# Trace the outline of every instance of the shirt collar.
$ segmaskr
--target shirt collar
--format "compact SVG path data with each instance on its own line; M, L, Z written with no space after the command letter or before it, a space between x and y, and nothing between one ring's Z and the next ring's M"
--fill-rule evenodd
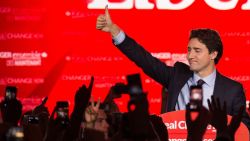
M198 76L198 75L194 73L193 76L194 83L196 84L198 80L202 79L207 85L211 87L212 86L214 86L216 75L216 68L211 74L206 77L202 78Z

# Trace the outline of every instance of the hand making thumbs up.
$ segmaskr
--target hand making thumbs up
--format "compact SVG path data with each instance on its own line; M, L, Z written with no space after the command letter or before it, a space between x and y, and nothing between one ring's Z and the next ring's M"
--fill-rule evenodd
M111 34L113 37L117 35L120 31L120 28L112 22L108 9L108 6L106 6L105 9L105 14L102 14L97 17L96 28L97 29L102 31L111 33Z

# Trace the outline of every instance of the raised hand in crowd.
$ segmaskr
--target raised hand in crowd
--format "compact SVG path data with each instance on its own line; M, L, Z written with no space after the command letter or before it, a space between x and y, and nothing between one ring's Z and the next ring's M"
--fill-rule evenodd
M75 103L73 111L71 115L70 121L71 123L70 131L69 129L67 133L67 138L74 139L75 139L79 136L78 132L79 133L81 125L81 121L82 122L84 117L83 117L85 109L86 109L89 103L94 82L94 77L92 76L88 87L84 84L76 91L74 101Z
M162 118L156 115L151 115L150 117L150 121L152 124L152 128L154 133L155 132L157 140L160 141L168 141L168 132L167 128L162 119Z
M45 116L49 116L48 113L49 115L48 110L48 109L45 105L48 99L48 96L46 96L42 101L40 105L36 106L32 112L33 115L37 115L44 114L44 116L47 115Z
M244 106L240 107L239 113L236 115L232 116L232 118L229 125L227 125L227 120L226 104L225 101L222 107L219 99L217 99L212 96L211 99L213 101L208 100L208 103L211 116L211 122L210 120L211 125L215 127L217 131L216 140L217 141L221 140L234 141L235 134L240 125L241 121L243 116Z
M84 114L85 118L85 127L90 128L95 128L94 126L97 119L100 105L100 98L99 98L97 103L95 104L92 96L91 101L91 105L89 105L86 109Z
M32 140L38 138L36 137L41 137L42 140L45 135L49 119L49 112L47 107L45 107L45 104L48 98L49 97L45 97L41 103L32 110L25 112L22 117L20 123L20 125L24 128L25 140Z
M123 115L123 119L121 129L122 127L122 133L125 138L131 140L136 140L140 141L148 139L153 139L156 137L151 127L152 127L150 121L149 116L147 96L145 93L142 93L137 95L131 96L130 94L130 100L127 106L128 108L128 113L124 113Z
M214 96L212 96L211 99L212 100L211 103L209 99L208 98L208 103L210 114L211 119L210 120L210 124L214 127L216 128L217 132L217 133L221 133L220 132L225 130L227 127L227 115L226 106L226 102L223 103L223 107L221 104L220 100L218 98L214 98Z
M106 140L108 139L108 135L109 125L107 122L107 116L103 108L99 97L97 103L94 102L93 97L91 99L91 103L86 109L84 114L85 118L84 127L85 133L85 140L89 141L94 140Z
M55 123L54 118L57 108L57 106L55 106L50 116L49 121L47 126L45 135L43 140L46 141L52 141L57 139L57 136L56 138L55 134L57 131L57 129Z
M92 90L94 82L94 78L92 75L89 86L87 87L84 83L76 92L74 102L75 102L74 111L72 112L75 112L75 110L81 110L82 113L84 112L89 103L89 102L91 95ZM82 115L82 114L78 116L81 116L82 118Z
M204 133L205 134L209 120L209 113L207 109L202 106L199 110L194 112L196 114L198 114L196 118L194 119L192 118L192 114L193 114L190 108L190 104L187 104L186 108L186 112L185 117L186 118L187 130L188 133L187 138L188 141L202 141L203 137Z
M63 141L65 137L65 133L67 133L67 132L70 127L69 119L67 115L64 114L62 118L60 115L59 108L60 108L58 102L54 109L50 117L48 125L45 136L44 135L44 140L47 141ZM55 116L56 114L56 118Z
M48 109L45 105L48 99L48 97L45 97L42 102L41 104L34 108L33 112L32 110L32 115L37 116L39 120L39 125L43 135L44 137L46 130L49 120L50 113L49 113Z
M118 113L121 111L119 111L119 107L117 105L114 101L114 99L119 98L121 98L122 92L121 93L121 88L127 87L124 85L126 84L120 83L116 83L115 85L111 87L108 93L103 102L103 104L107 107L105 107L106 109L105 110L109 113L107 114Z

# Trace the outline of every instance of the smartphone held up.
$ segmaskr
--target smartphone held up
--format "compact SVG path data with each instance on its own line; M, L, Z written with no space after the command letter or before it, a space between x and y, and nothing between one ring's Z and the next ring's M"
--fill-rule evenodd
M190 88L190 110L193 111L197 111L201 109L202 105L203 97L203 93L202 86L198 85L192 85Z

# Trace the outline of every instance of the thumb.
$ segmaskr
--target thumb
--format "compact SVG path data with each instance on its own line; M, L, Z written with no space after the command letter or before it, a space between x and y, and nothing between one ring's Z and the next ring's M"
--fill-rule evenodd
M112 24L112 22L108 9L108 5L106 5L105 10L105 16L107 24Z

